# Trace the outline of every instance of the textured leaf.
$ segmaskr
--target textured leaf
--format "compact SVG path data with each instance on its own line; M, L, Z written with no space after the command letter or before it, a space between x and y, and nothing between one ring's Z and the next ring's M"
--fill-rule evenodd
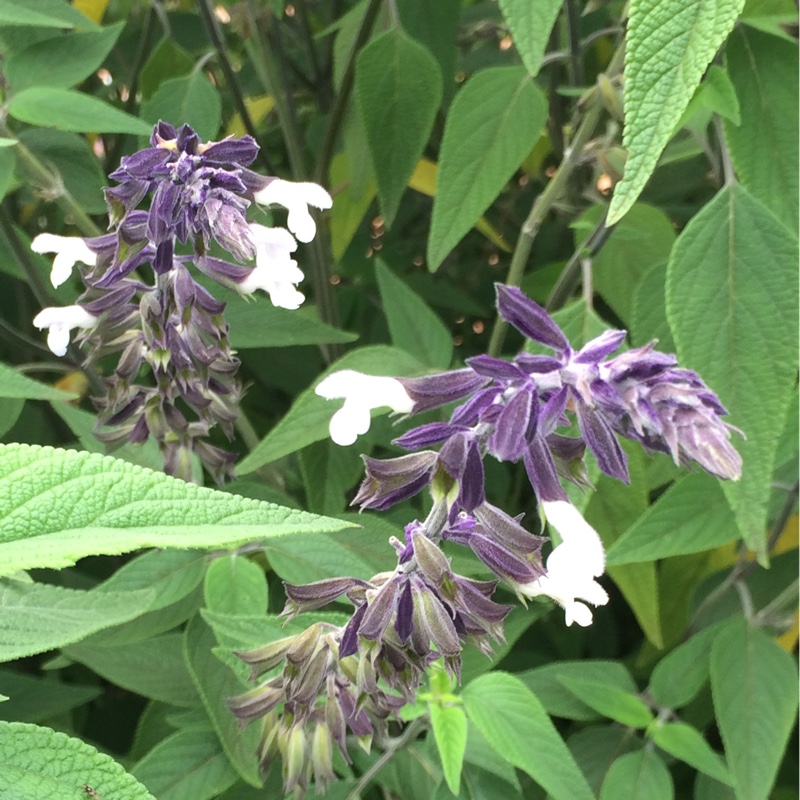
M355 95L365 130L376 181L381 210L387 227L391 227L402 196L429 137L442 96L442 78L437 62L427 49L398 28L394 28L374 38L357 56L355 73Z
M626 35L625 98L625 125L623 143L628 152L623 179L616 186L608 214L608 225L616 223L630 210L655 168L661 154L700 82L706 69L733 26L744 4L744 0L677 0L668 4L657 0L632 0Z
M708 775L723 783L730 784L730 777L723 758L712 750L699 731L685 723L665 723L656 727L652 733L652 739L662 749Z
M629 693L636 693L638 688L623 664L612 661L584 660L582 661L562 661L521 673L518 677L541 701L548 713L555 716L584 721L597 719L599 714L569 691L561 681L562 677L598 683Z
M132 592L111 592L103 594L81 591L9 578L0 581L0 661L8 661L47 651L78 641L99 630L128 621L139 615L152 601L155 594L150 588Z
M458 796L460 791L461 775L467 740L467 719L462 707L455 705L446 705L431 703L429 709L432 730L441 761L445 779L450 790L454 795Z
M197 689L227 758L244 781L254 787L261 787L261 781L257 764L256 752L260 736L258 726L253 724L241 731L238 720L227 707L226 698L239 694L247 689L247 684L211 652L217 643L213 630L197 615L188 625L184 635L184 652L194 684Z
M107 646L78 644L65 649L66 654L72 659L84 664L100 675L118 686L146 697L164 702L171 705L192 707L199 704L198 694L190 678L183 656L182 634L173 633L153 637L144 641L125 643L114 643Z
M464 688L462 697L468 716L482 732L491 746L513 765L527 773L556 800L591 800L594 796L573 758L536 696L520 681L508 673L494 672L479 677Z
M646 704L635 695L604 683L572 677L563 677L559 680L566 688L584 703L592 708L600 714L630 727L646 727L652 722L653 717Z
M67 401L75 399L76 395L62 391L30 378L7 365L0 363L0 397L4 398L49 400L54 401Z
M202 71L194 71L188 75L174 78L164 81L150 99L142 104L140 112L142 119L154 125L161 119L174 125L188 124L197 132L201 139L212 140L217 136L221 122L221 99L219 94Z
M709 679L709 658L712 644L725 623L718 623L698 632L687 641L674 649L657 664L652 672L649 690L657 703L663 707L675 709L689 704Z
M713 644L710 662L712 695L718 724L725 747L729 768L737 796L749 800L766 800L770 793L789 736L796 722L798 698L797 667L794 659L762 631L740 618L733 621L722 631Z
M704 551L735 540L740 537L733 514L718 479L703 473L696 473L683 477L671 487L612 545L607 554L607 564L614 565L651 561L672 556Z
M326 400L316 395L313 386L297 396L290 410L280 421L237 467L240 476L251 472L268 463L298 450L313 442L328 438L330 419L341 406L342 400ZM339 370L351 369L368 374L377 375L405 376L423 371L422 365L409 354L396 348L381 346L370 346L349 352L332 365L314 384L319 383L326 375Z
M528 72L534 77L538 74L552 30L562 5L561 0L539 0L535 3L528 0L499 0L499 4L515 46Z
M772 35L741 25L731 36L726 49L727 65L739 98L741 109L741 123L739 127L729 120L724 121L725 137L740 183L755 197L763 203L792 230L797 232L798 185L798 50L796 42L778 40Z
M328 532L349 526L344 523L190 484L104 456L25 445L0 445L0 575L32 567L64 567L87 555L118 554L145 547L217 547L294 532ZM186 518L193 520L187 528Z
M394 345L409 352L427 366L443 370L449 368L452 358L453 345L451 335L439 318L418 295L408 288L380 259L376 259L375 268L384 311Z
M87 785L101 797L116 800L156 800L145 788L109 756L81 741L50 729L20 722L0 722L0 796L13 800L53 800L57 798L79 798L87 793L80 787Z
M608 241L594 259L592 265L592 275L594 287L617 315L628 327L632 324L634 295L648 268L660 262L666 262L675 239L675 231L669 219L661 210L643 203L636 203L626 216L613 230ZM571 226L577 230L577 239L582 240L594 228L604 210L599 206L592 206Z
M601 788L600 800L654 800L672 800L674 796L674 789L670 773L657 753L651 750L640 750L620 757L611 766Z
M769 492L777 445L796 378L797 362L797 241L760 202L736 184L723 190L690 221L673 248L667 275L667 313L682 365L698 371L730 412L730 423L740 428L748 439L734 442L745 462L740 482L725 481L723 489L734 510L740 533L751 548L763 554Z
M160 800L209 800L228 788L237 780L238 775L229 763L213 731L181 730L163 740L132 768L132 774L139 780Z
M0 669L0 690L10 698L0 705L0 719L37 723L65 713L76 707L86 704L102 694L103 689L99 686L68 683L59 680L57 676L49 676L45 678L35 677L8 669Z
M99 68L116 42L124 26L124 21L104 28L65 34L38 42L10 56L4 66L11 88L16 92L32 86L47 86L70 88L81 82Z
M31 87L15 95L8 104L8 111L11 116L20 121L43 127L54 127L60 130L78 132L113 133L127 133L148 136L152 126L118 109L99 99L73 90L49 87Z
M427 254L428 268L434 272L497 196L538 140L546 119L547 105L542 93L533 84L526 70L520 67L498 67L484 70L474 75L456 96L448 114L441 148L436 189Z

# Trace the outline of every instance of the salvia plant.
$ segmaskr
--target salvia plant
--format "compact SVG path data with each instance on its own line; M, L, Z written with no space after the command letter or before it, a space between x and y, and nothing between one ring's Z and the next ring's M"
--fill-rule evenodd
M619 800L780 800L797 795L797 10L791 0L720 0L716 3L424 0L179 2L26 0L0 5L0 645L0 799L248 800L321 794L351 800Z

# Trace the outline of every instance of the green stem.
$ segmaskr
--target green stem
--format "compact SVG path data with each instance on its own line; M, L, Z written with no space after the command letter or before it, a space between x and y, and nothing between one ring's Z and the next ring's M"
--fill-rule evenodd
M555 174L543 191L536 199L528 216L523 225L514 250L506 281L508 286L520 286L534 241L542 224L553 207L560 199L575 168L582 158L584 149L590 140L603 113L603 104L598 96L588 109L569 147L565 149L565 155ZM488 350L489 355L498 356L501 352L508 324L498 316L493 329ZM613 75L621 68L624 50L621 45L615 53L607 69L607 74Z

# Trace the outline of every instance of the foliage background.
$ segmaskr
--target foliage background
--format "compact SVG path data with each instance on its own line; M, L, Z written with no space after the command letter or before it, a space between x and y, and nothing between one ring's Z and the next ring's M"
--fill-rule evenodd
M746 799L796 797L797 501L797 227L798 211L796 6L787 0L634 0L623 2L404 0L341 2L144 3L134 0L0 0L3 112L0 116L0 434L0 693L0 790L4 798L87 797L87 785L104 800L278 797L281 777L273 769L264 791L255 764L253 731L240 732L223 702L244 684L230 651L283 635L273 617L283 606L282 580L300 582L349 573L366 578L392 561L385 540L426 509L410 500L381 516L346 512L361 475L360 452L388 453L402 427L380 417L354 447L338 448L326 439L331 409L312 389L331 364L377 374L410 375L446 368L480 352L513 353L521 344L495 323L492 283L513 282L551 310L577 346L607 326L626 328L635 347L655 338L716 390L743 432L744 478L731 485L630 448L631 486L593 475L598 491L572 498L606 540L611 601L589 629L564 629L561 614L539 604L511 613L507 644L492 661L468 652L460 688L433 673L430 690L406 716L423 715L434 732L396 742L369 787L361 779L381 754L358 754L330 795L376 797L553 797ZM40 307L73 300L78 282L51 290L48 261L27 248L39 231L95 236L105 225L102 189L120 157L140 147L157 119L190 124L207 140L251 132L261 145L260 171L327 185L335 201L317 240L299 253L310 301L296 313L226 295L228 320L249 386L238 431L239 479L222 491L202 492L138 468L161 468L154 449L124 447L102 462L88 396L98 376L82 372L76 351L57 363L30 322ZM512 513L531 512L535 503L520 469L499 464L488 474L490 499ZM219 557L251 540L264 540L257 552ZM480 565L454 553L461 573L480 575Z

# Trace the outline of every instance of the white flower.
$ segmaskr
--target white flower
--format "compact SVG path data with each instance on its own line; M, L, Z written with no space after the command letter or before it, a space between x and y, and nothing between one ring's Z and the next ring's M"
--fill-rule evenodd
M288 209L287 225L290 231L295 234L298 240L305 243L312 241L316 232L316 225L308 210L309 204L319 209L329 209L332 205L332 199L329 193L322 187L317 184L309 182L292 182L275 178L265 188L255 193L254 198L257 203L265 205L276 203L281 205Z
M36 235L31 244L31 249L37 253L57 253L53 262L50 276L51 282L56 288L68 280L77 261L90 266L96 266L97 255L88 247L83 239L79 237L67 237L46 233Z
M297 249L297 244L293 236L284 228L271 228L253 222L249 227L256 245L256 265L246 279L239 284L237 288L241 293L248 294L258 289L267 291L274 306L293 310L298 308L305 299L304 295L295 289L295 285L304 279L304 275L290 255Z
M97 317L90 314L82 307L78 305L63 307L49 307L42 310L33 320L34 326L41 330L47 328L48 330L47 345L56 356L65 356L70 338L70 331L74 328L92 328L97 321Z
M550 597L565 609L567 626L574 622L583 627L590 625L593 619L591 610L577 598L597 606L606 604L609 598L606 592L595 579L604 573L605 565L605 554L601 539L594 529L571 503L564 501L542 501L542 506L546 519L560 534L562 541L550 554L546 563L547 575L519 589L521 593L527 596L545 595Z
M315 389L316 394L327 399L344 398L345 402L342 408L333 415L329 427L332 440L337 444L345 446L353 444L358 436L367 432L371 419L370 410L387 406L396 412L407 413L413 409L414 402L400 382L394 378L367 375L351 370L343 370L331 374L322 380Z

